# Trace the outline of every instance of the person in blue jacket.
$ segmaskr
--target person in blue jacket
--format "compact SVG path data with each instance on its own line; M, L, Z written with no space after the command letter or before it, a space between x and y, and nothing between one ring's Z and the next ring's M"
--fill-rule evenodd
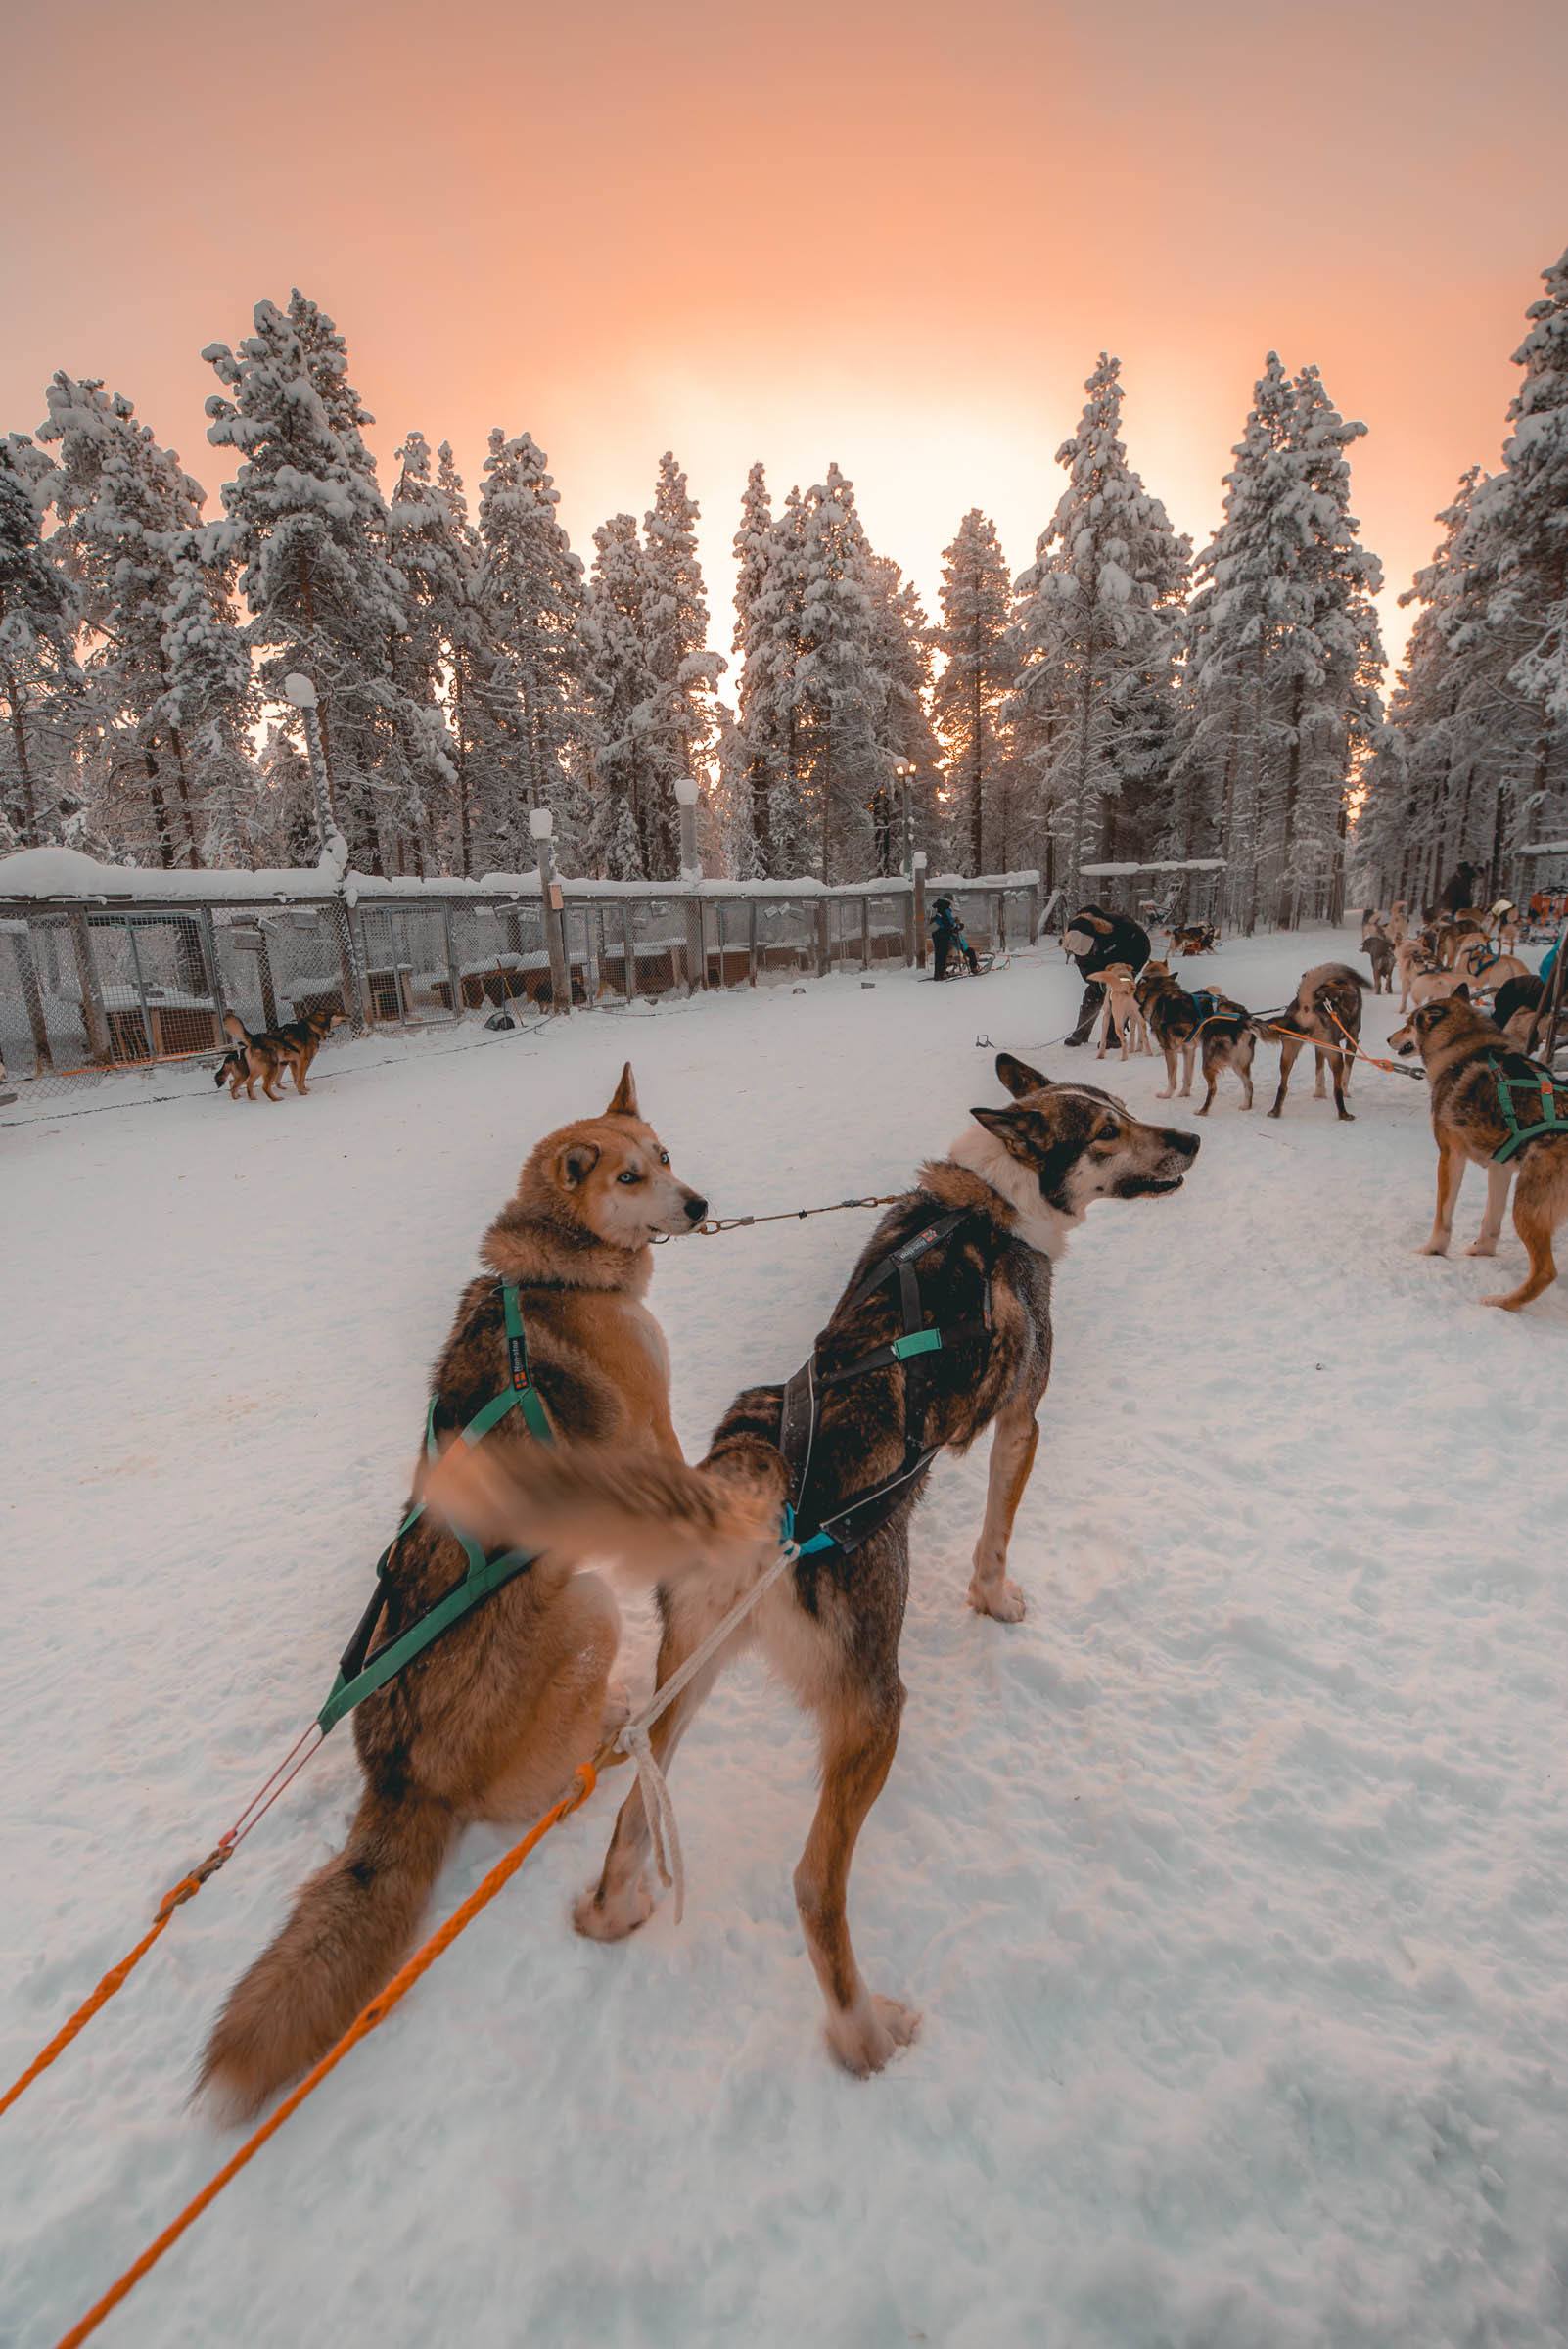
M939 982L946 978L948 961L955 949L964 957L972 974L978 974L978 957L976 951L969 945L950 898L938 897L929 923L933 937L935 964L933 978Z

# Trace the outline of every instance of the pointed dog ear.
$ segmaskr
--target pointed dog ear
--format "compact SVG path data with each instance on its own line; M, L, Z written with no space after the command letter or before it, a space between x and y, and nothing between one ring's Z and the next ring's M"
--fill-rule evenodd
M563 1188L570 1190L580 1186L597 1163L601 1154L597 1145L587 1141L577 1141L564 1147L557 1156L556 1165L557 1176Z
M608 1116L622 1116L636 1119L640 1114L631 1064L627 1061L624 1065L616 1090L604 1114Z
M1004 1050L998 1053L994 1066L997 1077L1005 1088L1015 1099L1048 1087L1052 1081Z
M1034 1113L975 1106L969 1113L981 1127L997 1137L1014 1157L1027 1160L1029 1155L1028 1130L1035 1122Z
M1462 982L1452 990L1453 999L1463 1001L1467 1003L1471 1000L1467 982Z

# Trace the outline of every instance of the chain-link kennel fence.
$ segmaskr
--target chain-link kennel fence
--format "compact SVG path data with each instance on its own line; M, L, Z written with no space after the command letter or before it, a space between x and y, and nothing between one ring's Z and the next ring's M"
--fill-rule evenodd
M632 1001L907 966L926 957L925 902L940 890L954 898L973 945L985 953L1031 942L1040 921L1038 876L894 878L847 888L706 882L692 888L565 882L554 891L450 883L334 883L316 874L159 874L92 865L72 856L33 891L17 890L0 864L0 1083L13 1102L94 1082L109 1075L193 1063L214 1068L227 1047L226 1015L258 1032L323 1009L343 1014L339 1036L530 1017ZM32 856L9 861L35 870Z

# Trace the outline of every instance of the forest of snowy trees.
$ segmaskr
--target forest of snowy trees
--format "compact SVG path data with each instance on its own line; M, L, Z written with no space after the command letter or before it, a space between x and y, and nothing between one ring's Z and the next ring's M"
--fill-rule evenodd
M951 872L1038 867L1071 892L1084 863L1222 856L1228 918L1249 927L1337 911L1355 858L1373 892L1421 898L1461 852L1501 885L1513 847L1568 823L1568 254L1533 310L1499 471L1463 477L1435 558L1410 590L1420 613L1386 714L1375 598L1382 576L1351 511L1350 452L1365 428L1341 416L1317 369L1268 357L1225 482L1221 525L1197 555L1128 460L1118 361L1101 354L1076 431L1057 453L1067 483L1027 568L1014 579L991 520L971 509L946 546L938 614L869 539L842 472L775 496L759 462L740 498L731 655L717 651L687 479L672 453L660 459L647 513L605 520L586 563L568 543L546 456L526 431L494 430L472 500L447 446L408 431L389 487L379 477L343 335L310 299L258 304L251 337L210 346L209 442L233 468L216 507L121 395L62 373L47 387L42 424L0 440L0 851L62 841L112 858L171 867L313 862L319 845L304 748L282 685L296 671L315 684L333 807L356 867L382 874L512 872L531 863L528 811L550 806L563 870L613 879L668 878L679 864L674 779L699 779L704 865L716 874L848 880L899 869L908 836Z

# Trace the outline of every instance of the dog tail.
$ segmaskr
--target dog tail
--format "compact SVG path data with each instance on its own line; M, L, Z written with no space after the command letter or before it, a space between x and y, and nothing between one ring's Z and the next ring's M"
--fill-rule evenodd
M505 1544L585 1562L593 1558L621 1567L638 1586L677 1581L684 1573L718 1564L733 1566L778 1537L786 1484L783 1463L750 1478L688 1465L678 1458L590 1445L520 1446L511 1449L452 1445L425 1483L424 1497L435 1511L489 1545Z
M223 1014L223 1027L226 1034L238 1044L250 1041L249 1033L234 1011L230 1010Z
M208 2043L196 2088L229 2120L244 2119L327 2052L392 1972L413 1935L457 1824L448 1806L405 1793L394 1801L368 1791L361 1801L345 1849L303 1883L282 1929L230 1992Z

